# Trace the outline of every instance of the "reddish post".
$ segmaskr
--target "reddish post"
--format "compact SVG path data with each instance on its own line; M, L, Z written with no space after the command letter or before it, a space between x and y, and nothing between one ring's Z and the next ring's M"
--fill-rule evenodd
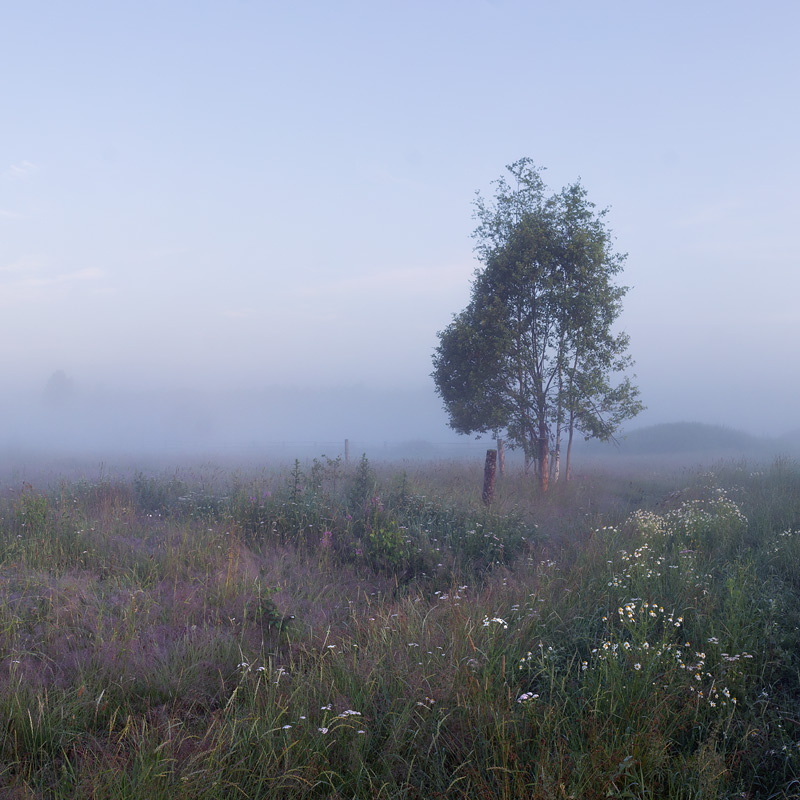
M488 506L492 503L494 495L495 476L497 455L497 450L487 450L484 473L484 481L482 497L483 503Z

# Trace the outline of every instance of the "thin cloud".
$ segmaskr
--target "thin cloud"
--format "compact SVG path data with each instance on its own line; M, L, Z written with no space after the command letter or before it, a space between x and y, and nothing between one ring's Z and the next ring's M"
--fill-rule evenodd
M12 164L7 171L8 176L13 179L23 179L36 172L40 169L40 166L24 159L23 161L16 164Z
M44 264L43 258L36 256L26 256L4 264L0 264L0 273L6 273L15 274L33 271L41 268Z
M14 309L19 313L23 308L36 307L38 303L67 298L79 286L87 287L81 292L94 294L104 288L101 282L105 275L103 270L96 268L88 268L52 275L42 274L38 264L25 265L15 262L0 271L0 307L4 309Z
M6 283L5 287L32 288L38 288L57 285L63 285L78 282L98 280L105 276L105 272L97 268L85 268L74 272L58 274L51 276L34 276L17 278ZM41 262L21 260L0 268L0 273L6 273L10 275L34 271L41 266Z

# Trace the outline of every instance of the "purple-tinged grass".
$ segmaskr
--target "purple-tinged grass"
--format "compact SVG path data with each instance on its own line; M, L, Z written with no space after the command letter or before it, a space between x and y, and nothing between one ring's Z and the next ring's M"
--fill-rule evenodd
M495 510L484 510L471 483L480 473L447 465L394 476L385 467L360 474L340 464L308 475L298 463L287 480L266 474L204 480L142 479L131 487L113 480L50 491L30 486L0 508L0 712L4 721L0 790L21 797L476 797L641 797L778 796L797 779L800 756L792 721L800 693L797 677L797 556L792 530L800 529L800 500L768 481L797 482L791 464L763 476L735 471L735 483L720 502L724 476L652 477L588 476L541 499L520 474L503 477ZM790 525L753 531L753 516Z

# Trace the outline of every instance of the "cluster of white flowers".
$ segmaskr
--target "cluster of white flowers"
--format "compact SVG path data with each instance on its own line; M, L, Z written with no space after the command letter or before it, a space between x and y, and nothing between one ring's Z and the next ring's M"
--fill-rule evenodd
M676 612L666 611L663 606L655 602L642 602L638 597L617 607L617 616L621 629L610 624L608 616L602 618L609 626L607 637L592 649L592 660L581 662L581 672L586 672L610 661L624 668L649 675L649 679L656 677L660 685L669 683L676 687L681 686L711 708L732 708L738 701L725 683L736 669L733 665L741 659L753 658L748 652L732 656L724 652L711 660L716 666L708 668L706 652L695 649L688 640L674 641L684 624L684 617ZM711 636L707 641L716 648L719 644L719 638Z
M747 519L735 503L728 498L724 490L717 489L714 496L706 500L693 500L684 502L679 508L669 512L665 516L666 524L674 536L682 538L688 545L696 545L701 536L709 534L737 534L744 530L748 523Z
M637 531L646 539L651 540L657 540L668 535L669 531L666 522L662 516L654 512L642 509L639 509L629 516L626 526L634 526Z
M608 587L630 590L651 580L663 578L666 570L678 571L684 581L694 586L700 585L701 577L696 568L696 552L686 548L670 559L676 563L670 563L664 554L656 551L650 543L646 542L631 552L623 549L619 551L619 563L615 564L613 560L607 561L611 568L611 574L607 583Z
M317 727L317 731L323 735L325 735L334 730L329 720L346 720L353 717L362 717L362 712L351 709L347 709L330 718L326 714L323 718L323 725ZM330 711L334 708L332 704L327 704L320 707L320 711ZM365 734L365 730L359 729L355 732L358 734ZM299 718L302 720L306 719L305 714ZM292 726L284 726L284 730L291 727Z
M452 601L456 604L460 603L461 600L464 599L463 594L468 589L467 585L457 586L457 588L451 592L443 592L438 590L434 593L440 601Z
M520 659L518 666L519 671L525 669L529 664L535 660L540 661L540 662L546 659L549 660L556 658L556 652L552 646L548 646L545 648L544 642L538 642L538 653L534 654L534 651L528 651L526 655Z
M775 534L773 539L768 546L773 554L784 554L787 550L796 554L800 537L800 530L794 530L788 529L779 533Z

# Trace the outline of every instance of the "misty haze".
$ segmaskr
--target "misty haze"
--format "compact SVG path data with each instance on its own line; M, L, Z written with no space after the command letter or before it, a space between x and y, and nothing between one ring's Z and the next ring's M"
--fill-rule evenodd
M0 56L10 76L0 137L6 163L0 167L0 355L4 378L1 448L131 453L236 451L278 442L430 443L436 446L456 442L430 376L437 335L467 303L477 261L473 246L475 192L489 198L503 166L529 154L552 188L580 179L627 257L619 283L629 287L616 328L627 333L644 411L622 426L622 434L657 424L699 422L776 440L800 428L795 407L800 383L793 347L796 337L797 110L791 102L798 59L790 35L798 10L778 2L767 16L745 4L608 11L583 2L570 11L501 2L471 2L457 14L443 6L313 8L313 12L267 4L171 5L155 20L148 9L84 2L35 18L21 6L6 21L16 34Z
M4 4L0 143L0 797L69 800L527 798L791 798L800 787L800 447L797 253L800 5L790 0L619 4L463 0L459 2L104 2Z

